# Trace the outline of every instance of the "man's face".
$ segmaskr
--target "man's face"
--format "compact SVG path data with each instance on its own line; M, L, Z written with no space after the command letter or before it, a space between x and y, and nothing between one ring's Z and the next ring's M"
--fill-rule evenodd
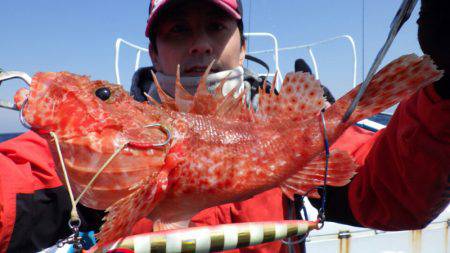
M156 70L167 75L176 75L177 64L180 64L181 76L199 76L203 74L210 63L215 59L215 64L213 65L212 72L217 72L234 68L242 65L245 54L245 44L241 45L240 35L236 20L218 7L207 1L187 1L163 13L156 27L156 40L157 52L150 50L152 61Z

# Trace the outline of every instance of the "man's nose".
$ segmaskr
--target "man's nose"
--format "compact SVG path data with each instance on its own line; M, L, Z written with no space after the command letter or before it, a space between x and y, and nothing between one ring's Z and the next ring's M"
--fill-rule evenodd
M190 48L189 52L191 55L200 54L211 54L213 50L209 38L205 32L201 32L196 35L192 44Z

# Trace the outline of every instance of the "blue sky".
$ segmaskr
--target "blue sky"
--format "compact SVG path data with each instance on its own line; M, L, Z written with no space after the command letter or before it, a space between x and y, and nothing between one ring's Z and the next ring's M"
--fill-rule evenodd
M76 1L38 0L2 0L0 20L0 68L7 70L20 70L32 75L39 71L68 71L114 82L114 41L120 37L146 48L148 42L144 35L149 0L141 1L82 0ZM365 10L363 14L363 0L332 1L328 0L305 1L301 0L243 0L245 30L253 32L269 32L276 35L281 47L304 44L343 34L351 35L355 39L358 58L358 68L357 79L361 82L363 54L366 72L379 49L385 41L390 23L401 3L401 0L391 0L365 1ZM318 47L315 51L319 62L320 76L322 83L330 87L338 97L352 86L352 60L351 49L348 43L342 40ZM409 53L421 54L417 39L417 29L418 5L415 11L396 39L383 64L401 55ZM17 113L0 108L0 133L21 131ZM292 70L295 59L304 58L311 64L306 50L289 51L280 53L280 66L283 73ZM133 50L125 49L121 53L122 82L127 88L132 72L132 60L135 55ZM11 99L20 82L9 81L0 87L0 99ZM271 45L267 39L249 39L249 51L268 49ZM271 58L268 54L259 56L271 63ZM149 61L145 59L142 65L149 65ZM363 42L363 15L365 21Z

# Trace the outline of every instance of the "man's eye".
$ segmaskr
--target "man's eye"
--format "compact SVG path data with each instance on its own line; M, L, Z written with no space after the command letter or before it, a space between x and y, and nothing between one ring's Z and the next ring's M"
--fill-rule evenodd
M219 22L215 23L212 23L208 25L208 30L213 31L221 31L227 28L226 27L226 26L221 23L217 23Z
M185 25L175 25L171 27L170 32L170 33L177 34L184 33L189 31L189 27Z

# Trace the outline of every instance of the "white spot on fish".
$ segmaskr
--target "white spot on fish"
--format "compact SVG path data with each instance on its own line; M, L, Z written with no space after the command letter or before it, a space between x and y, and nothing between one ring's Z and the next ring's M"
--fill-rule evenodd
M283 166L287 164L287 161L283 160L279 160L278 165L279 166Z

